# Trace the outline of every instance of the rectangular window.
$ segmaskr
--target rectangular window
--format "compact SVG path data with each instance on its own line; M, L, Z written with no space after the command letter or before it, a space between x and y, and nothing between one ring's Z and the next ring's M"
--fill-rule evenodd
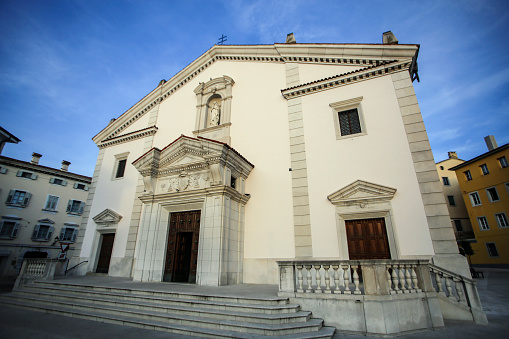
M31 197L31 193L27 192L28 191L14 190L10 190L9 194L7 198L6 203L7 205L17 207L21 207L23 208L27 206Z
M443 183L445 186L450 186L450 182L448 177L442 177Z
M507 160L505 156L502 157L497 159L498 160L501 167L501 168L505 168L509 167L508 161Z
M490 257L497 257L499 256L498 251L496 247L495 243L485 243L487 248L488 253Z
M455 219L454 222L455 227L458 232L462 232L463 230L461 222L461 220L457 219Z
M489 230L490 228L488 224L487 220L485 216L482 216L477 218L478 223L481 230Z
M0 166L0 174L6 174L8 170L6 167L2 166Z
M67 181L59 178L53 177L51 177L49 182L52 184L57 185L65 186L67 185Z
M448 200L450 206L456 206L455 200L454 196L450 195L447 196Z
M471 202L472 206L477 206L481 205L481 201L479 196L477 192L472 192L474 193L470 193L469 195Z
M341 136L344 136L354 134L361 133L361 127L358 113L357 108L356 108L340 112L338 113L340 126Z
M88 185L81 183L75 183L74 186L75 189L84 190L84 191L88 191L89 187Z
M504 228L509 227L509 223L507 217L505 213L498 213L494 215L496 216L497 223L500 228Z
M59 238L60 241L71 242L75 242L78 234L78 229L74 227L63 227L61 230Z
M466 180L468 181L472 180L471 172L468 170L464 172Z
M84 208L85 204L84 202L77 200L69 200L68 205L66 211L69 214L78 215L82 215L83 213Z
M16 237L20 226L20 223L15 221L8 220L4 220L0 222L0 238L5 239L11 239Z
M498 193L495 187L489 187L491 188L487 188L486 191L490 202L495 202L500 200Z
M489 172L488 168L486 164L482 164L480 167L482 174L485 175L489 174Z
M117 169L116 173L115 178L120 178L124 176L125 169L126 165L127 159L123 159L118 161Z
M20 177L32 180L36 180L38 176L35 174L34 173L21 170L18 170L16 176L19 177Z
M236 187L236 178L232 176L231 177L231 182L230 184L231 188L235 189Z
M54 227L50 225L44 224L37 224L34 228L34 230L32 236L32 240L37 241L46 241L50 240L52 236L54 231Z
M56 211L59 199L59 197L58 196L48 195L45 205L44 210L49 211Z

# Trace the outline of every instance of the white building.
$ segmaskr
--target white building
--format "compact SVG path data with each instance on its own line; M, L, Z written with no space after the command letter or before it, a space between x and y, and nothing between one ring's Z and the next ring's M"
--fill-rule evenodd
M67 171L71 162L63 161L61 169L56 169L38 164L42 154L33 153L31 162L0 156L0 278L5 279L13 279L18 275L24 258L57 258L62 252L60 242L70 245L69 252L72 256L88 192L92 178Z
M137 281L184 281L213 286L238 283L278 283L277 260L310 258L361 259L426 259L457 273L468 275L468 267L464 258L460 256L412 82L417 76L418 44L398 44L391 32L386 32L383 44L296 44L291 34L285 43L270 45L214 46L170 79L161 81L158 86L94 137L99 153L81 229L76 245L80 250L69 265L88 260L88 264L79 266L76 273L107 272L111 276L131 277Z

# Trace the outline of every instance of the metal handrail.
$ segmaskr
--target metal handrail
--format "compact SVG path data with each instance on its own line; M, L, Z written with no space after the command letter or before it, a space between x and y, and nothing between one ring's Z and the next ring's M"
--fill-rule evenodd
M84 263L86 263L89 261L87 260L85 261L83 261L77 264L70 268L65 270L64 275L68 274L66 273L74 269L80 265Z

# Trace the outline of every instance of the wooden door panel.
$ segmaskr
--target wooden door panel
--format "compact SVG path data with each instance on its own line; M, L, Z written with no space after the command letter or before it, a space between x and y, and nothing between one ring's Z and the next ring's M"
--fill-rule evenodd
M112 251L114 242L115 234L102 234L102 242L97 266L96 273L108 273L111 256Z
M345 224L347 231L347 240L349 251L349 256L351 260L366 259L390 259L390 253L385 225L385 221L382 217L375 219L347 220Z

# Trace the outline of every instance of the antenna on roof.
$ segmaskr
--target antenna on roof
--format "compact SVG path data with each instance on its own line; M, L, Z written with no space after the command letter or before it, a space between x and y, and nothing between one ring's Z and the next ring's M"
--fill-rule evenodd
M222 33L222 36L217 40L219 40L218 44L223 45L224 42L227 41L227 36L224 36Z

